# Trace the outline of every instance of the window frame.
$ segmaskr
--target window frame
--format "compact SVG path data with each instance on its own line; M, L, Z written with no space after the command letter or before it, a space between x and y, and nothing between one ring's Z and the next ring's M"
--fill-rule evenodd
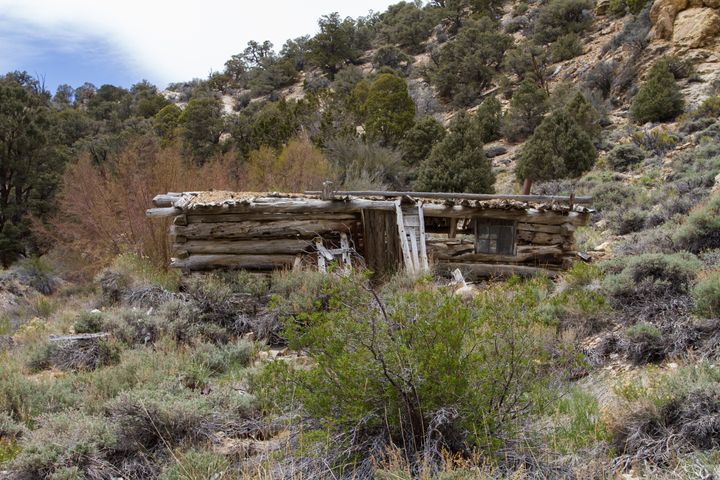
M498 219L479 216L473 217L474 249L474 253L479 254L493 255L516 256L517 246L517 221L508 219ZM500 229L509 227L510 249L501 251L500 246L501 233ZM483 236L487 237L488 246L487 250L482 248L481 240ZM495 237L495 251L490 251L489 247L493 234ZM480 232L483 228L487 228L486 232ZM496 229L493 233L493 226Z

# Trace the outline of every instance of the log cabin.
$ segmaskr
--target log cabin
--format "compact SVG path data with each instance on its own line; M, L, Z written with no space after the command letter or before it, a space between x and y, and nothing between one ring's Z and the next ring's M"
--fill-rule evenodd
M201 271L219 269L243 269L254 271L300 268L347 268L361 265L382 276L403 270L412 273L433 272L447 274L457 269L467 278L518 275L552 274L568 267L578 256L574 235L577 228L587 224L591 211L589 197L577 197L440 193L434 192L333 191L326 187L323 191L312 191L299 194L212 191L161 194L152 199L155 206L147 211L148 217L170 217L170 233L173 253L170 266L188 271Z

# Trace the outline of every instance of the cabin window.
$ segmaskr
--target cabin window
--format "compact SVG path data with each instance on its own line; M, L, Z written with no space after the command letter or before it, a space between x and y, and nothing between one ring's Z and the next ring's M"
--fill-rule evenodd
M480 253L504 255L515 255L515 222L511 220L505 220L481 218L474 218L475 247L475 252Z

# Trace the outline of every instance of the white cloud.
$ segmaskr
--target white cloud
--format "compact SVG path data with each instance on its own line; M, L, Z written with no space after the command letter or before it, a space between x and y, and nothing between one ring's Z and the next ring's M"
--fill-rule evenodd
M143 73L150 80L161 84L207 76L211 70L220 70L231 55L242 51L249 40L271 40L278 50L286 39L316 32L318 17L336 10L343 16L357 16L367 14L369 10L381 11L395 1L381 0L354 1L346 0L295 1L291 0L230 1L214 0L197 1L181 0L0 0L0 11L5 19L13 19L44 31L46 36L74 42L81 36L104 39L117 47L133 68ZM15 57L23 52L15 52Z

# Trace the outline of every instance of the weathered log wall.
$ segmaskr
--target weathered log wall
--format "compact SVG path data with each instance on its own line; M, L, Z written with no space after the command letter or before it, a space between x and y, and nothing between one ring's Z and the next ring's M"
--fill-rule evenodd
M189 270L209 270L219 268L240 268L252 270L272 270L317 261L316 239L321 238L326 248L337 248L341 234L345 234L356 252L362 256L368 268L378 273L388 273L403 268L396 216L397 201L364 198L326 199L266 196L240 197L217 203L191 203L192 195L170 194L155 197L156 208L148 210L148 216L173 216L171 232L174 250L172 266ZM552 204L514 204L482 205L464 202L426 203L422 204L427 232L443 236L430 235L427 242L427 252L431 263L440 271L451 271L457 268L479 276L513 273L526 274L559 270L568 266L578 251L573 235L577 227L586 224L589 218L588 209L564 207ZM476 217L515 221L516 255L475 253L473 240L462 240L471 230L467 221L464 228L456 228L458 220Z
M258 271L290 268L304 257L315 256L314 240L321 237L327 246L333 246L339 242L342 232L355 242L360 241L360 215L344 213L278 213L226 213L212 210L199 212L193 211L176 216L170 231L173 242L173 260L170 266L193 271L226 268L239 268Z
M474 241L470 240L443 238L433 238L428 241L428 254L440 272L448 272L458 268L469 277L501 276L510 274L533 275L539 272L552 273L568 267L577 255L577 246L573 235L577 227L586 223L588 219L588 214L584 214L569 216L556 213L545 212L531 218L526 214L516 215L516 255L505 255L481 253L475 253Z

